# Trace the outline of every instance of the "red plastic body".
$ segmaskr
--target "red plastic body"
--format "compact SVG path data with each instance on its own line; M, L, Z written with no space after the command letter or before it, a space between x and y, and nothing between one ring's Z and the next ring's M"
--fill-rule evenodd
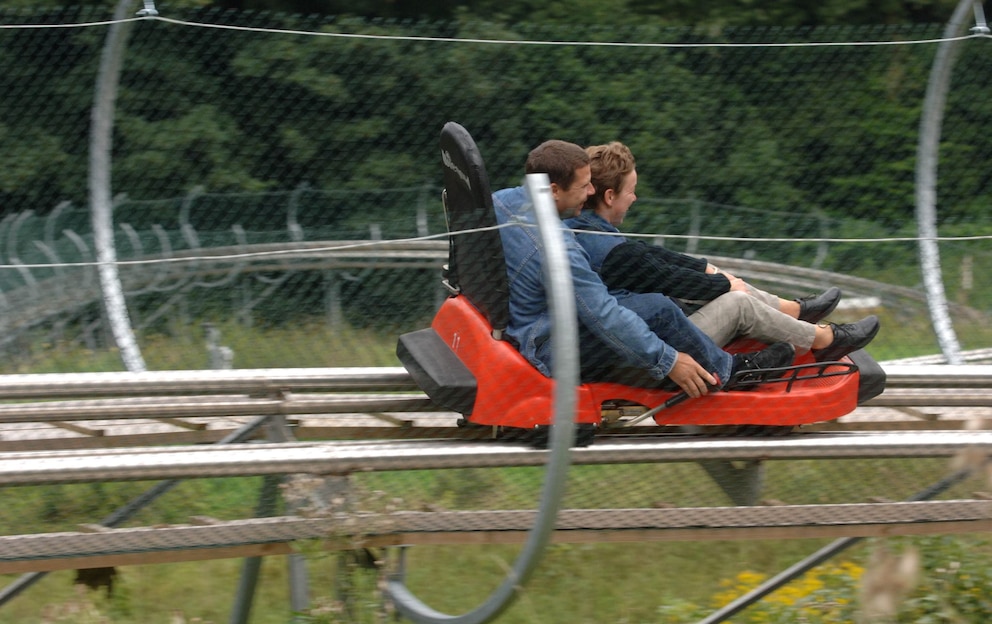
M478 388L473 411L467 418L475 424L527 428L551 424L553 417L552 401L554 381L538 371L508 342L494 339L488 322L470 302L461 295L445 300L432 323L432 327L451 348L476 378ZM795 381L790 387L785 383L769 383L750 390L716 391L697 399L690 399L658 412L654 418L659 425L748 425L791 426L832 420L849 413L857 407L859 373ZM613 383L582 383L578 388L575 423L601 424L603 403L612 400L630 401L651 408L660 405L675 394L666 390L641 388ZM754 343L737 342L726 349L731 352L754 350ZM808 353L796 358L796 365L814 361Z

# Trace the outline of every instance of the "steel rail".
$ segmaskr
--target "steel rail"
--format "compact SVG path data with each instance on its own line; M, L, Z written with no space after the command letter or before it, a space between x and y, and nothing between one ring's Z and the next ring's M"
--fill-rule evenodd
M533 510L503 510L495 511L401 511L385 514L330 513L317 517L283 516L223 521L204 517L194 517L184 524L115 528L88 526L76 531L0 536L0 574L63 570L81 568L293 553L291 541L319 540L325 550L349 550L355 547L353 528L358 526L364 548L421 545L521 544L538 514ZM561 509L551 539L556 543L602 542L607 532L609 541L663 541L863 537L882 537L988 531L992 526L992 500L948 500L944 501L784 505L768 507L708 507L657 509Z
M441 411L425 394L363 394L359 393L307 395L280 393L276 396L199 395L166 397L143 397L0 404L0 424L58 422L180 418L224 418L272 415L324 415L385 412L399 412L424 413Z
M308 416L389 412L398 413L440 413L445 412L422 393L294 393L272 388L268 394L219 394L121 397L85 400L56 400L0 404L0 424L149 419L188 418L230 418L267 415ZM863 404L867 407L992 407L992 388L969 389L934 387L891 388Z
M383 440L299 443L270 443L217 447L189 446L11 452L0 453L0 486L90 482L297 474L334 475L386 471L494 467L546 466L551 452L522 444L447 440ZM880 432L817 432L774 438L690 437L606 439L588 447L571 449L571 462L576 465L628 464L714 460L746 461L926 457L952 457L964 452L992 453L992 431L938 431Z
M883 364L882 367L886 374L886 389L893 388L992 388L992 366L976 364L955 365L899 364Z
M992 406L992 388L932 387L922 386L912 388L888 388L880 395L862 404L867 407L988 407Z
M301 430L301 439L415 439L434 438L475 439L491 437L492 432L456 428L457 414L442 410L415 386L407 371L400 367L358 367L344 368L205 370L0 375L0 450L116 447L164 443L179 444L216 440L218 430L232 426L220 420L285 415ZM992 406L992 368L987 366L885 365L888 384L884 392L861 407L905 409L936 408L984 408ZM965 412L953 418L905 418L895 421L869 413L866 418L832 421L801 427L805 431L962 429L975 415ZM646 425L637 427L637 433L669 433L673 430ZM140 421L158 421L153 431ZM55 433L54 429L74 431L75 435ZM31 424L43 424L49 428L24 428ZM81 423L100 422L92 428ZM188 435L193 428L200 434Z
M245 393L256 395L279 391L294 392L347 390L366 390L399 391L417 389L408 373L403 367L329 367L325 368L292 368L213 370L175 370L132 372L62 373L0 374L0 400L11 399L40 398L189 394L206 393ZM883 367L886 373L886 388L992 388L992 367L985 365L891 365Z
M254 396L264 396L276 393L347 390L384 391L406 391L418 389L407 371L401 367L344 367L340 368L299 368L122 372L15 374L0 376L0 400L42 399L129 396L159 396L205 394L246 394Z
M330 367L326 368L292 368L258 369L75 373L41 373L0 375L0 400L41 399L123 396L244 393L257 396L277 392L354 391L407 391L418 389L404 367ZM992 388L992 365L882 365L887 377L886 388Z

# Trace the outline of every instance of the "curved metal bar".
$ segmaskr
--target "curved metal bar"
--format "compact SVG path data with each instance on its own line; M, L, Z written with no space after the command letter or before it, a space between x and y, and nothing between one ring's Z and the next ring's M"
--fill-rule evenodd
M179 219L181 232L189 244L191 249L199 249L200 245L195 230L190 223L190 215L193 204L198 196L203 194L203 186L196 186L184 198L180 206L180 210Z
M939 45L928 82L920 125L916 172L916 207L920 264L931 319L940 346L949 364L962 364L960 346L953 328L943 283L937 239L936 212L936 191L938 154L942 122L958 42L954 40L966 27L965 19L975 0L961 0L944 30L944 39Z
M72 207L70 201L63 201L58 204L46 218L44 230L44 236L46 243L50 246L55 246L55 234L58 220L63 212Z
M144 255L144 251L140 236L135 228L128 223L120 223L119 227L127 238L132 249L132 256L138 259ZM150 286L146 285L144 288L140 287L135 290L130 290L125 289L125 294L134 296L144 294L148 292L153 292Z
M252 276L257 281L266 285L262 292L257 296L246 302L242 303L237 315L242 316L251 313L257 305L264 301L274 293L276 293L281 286L293 276L292 271L285 271L275 278L269 279L257 274Z
M17 252L17 245L19 231L23 222L34 215L33 210L27 210L17 215L13 221L8 234L8 261L22 276L26 285L33 290L37 288L38 282L29 269L21 260Z
M141 242L140 237L135 228L128 223L124 222L119 224L119 226L128 239L132 249L134 257L140 257L145 253Z
M190 250L197 251L203 249L195 229L192 225L184 221L180 226L180 231L183 237L186 241Z
M4 252L3 247L4 247L3 242L6 238L5 232L9 226L10 222L15 219L17 215L14 212L0 219L0 261L2 261L2 256Z
M432 197L436 190L433 184L426 183L420 186L416 204L417 208L416 217L416 224L417 236L422 237L429 235L429 230L427 218L427 209L429 198Z
M0 219L0 263L3 263L3 248L4 232L7 228L11 220L15 218L14 213ZM0 304L5 309L9 309L10 305L7 297L2 288L0 288ZM7 315L3 315L2 328L6 331L10 324ZM0 280L0 284L2 284L7 280Z
M228 271L228 274L215 280L198 279L193 282L192 286L203 288L210 288L223 286L231 283L237 279L243 271L247 264L247 260L243 257L239 257ZM235 239L239 247L248 248L248 242L246 233L243 227L238 224L234 224L231 228Z
M65 267L58 255L57 252L45 243L39 240L32 241L34 245L48 260L51 265L56 276L62 276L65 272Z
M145 370L146 366L132 329L118 269L113 233L112 218L113 205L111 191L110 168L114 113L123 54L129 32L129 24L124 22L132 0L119 0L115 13L115 23L110 27L102 53L95 89L95 100L91 113L89 173L89 189L93 230L103 302L114 338L126 368L133 371Z
M188 193L181 204L179 220L180 222L180 232L182 237L186 242L190 251L200 251L202 248L197 232L190 222L190 215L193 204L198 196L203 193L203 187L197 186ZM200 260L194 258L192 262L187 266L191 268L189 272L192 276L196 274L201 264ZM182 284L184 288L196 286L195 282L187 282Z
M155 292L165 292L182 288L192 279L195 273L191 271L183 271L180 265L175 265L169 262L162 262L158 271L158 275L147 288ZM162 257L167 260L175 257L168 234L164 228L158 224L153 224L152 229L158 240L161 250ZM167 279L170 278L173 271L173 266L180 266L178 272L178 277L173 284L160 285Z
M295 188L290 195L287 213L287 229L291 241L296 242L304 241L305 234L297 219L299 200L300 196L309 189L309 185L304 182Z
M74 230L63 230L63 235L75 245L80 254L83 264L79 273L82 275L82 283L85 288L92 284L95 272L92 267L87 264L92 262L92 256L89 248L84 238L77 234Z
M829 253L829 248L826 240L821 240L817 246L817 250L814 259L810 265L813 269L821 269ZM814 214L818 219L821 238L826 239L830 238L830 219L822 210L816 209Z
M544 264L549 303L553 324L553 347L555 388L554 395L554 426L551 433L551 455L548 462L538 515L524 548L504 581L485 602L474 610L459 616L446 615L432 609L419 600L404 586L399 578L389 579L385 591L401 615L417 623L449 622L456 624L476 624L490 621L507 609L530 576L544 550L554 526L564 490L570 459L570 449L574 440L574 411L578 377L577 318L574 303L571 275L565 253L561 223L551 193L550 184L545 174L529 174L525 181L533 203L544 251Z
M93 255L84 237L80 235L73 230L69 229L65 229L62 233L64 237L74 244L80 256L81 264L92 264L94 261Z

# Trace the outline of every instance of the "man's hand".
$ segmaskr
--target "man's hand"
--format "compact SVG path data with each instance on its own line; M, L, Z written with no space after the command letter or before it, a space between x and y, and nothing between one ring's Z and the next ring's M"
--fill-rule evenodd
M713 274L721 274L730 282L730 291L737 291L748 292L748 284L744 280L733 275L712 265L707 265L706 273Z
M692 398L697 398L708 393L710 386L716 386L718 380L706 370L688 354L679 352L674 366L668 376L673 381Z
M735 291L748 292L748 285L743 279L735 277L729 274L725 274L728 278L730 282L730 291Z

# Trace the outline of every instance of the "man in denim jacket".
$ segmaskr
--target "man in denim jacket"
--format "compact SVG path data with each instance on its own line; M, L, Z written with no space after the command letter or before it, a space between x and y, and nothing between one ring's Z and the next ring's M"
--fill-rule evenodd
M659 293L646 293L628 297L622 306L591 268L586 254L562 223L562 232L572 276L579 327L580 370L583 381L616 381L651 386L675 384L693 398L706 394L710 387L725 387L736 371L790 365L794 352L790 344L778 343L761 352L731 356L695 327L675 303ZM522 186L493 193L494 208L499 225L518 223L524 226L500 228L510 290L510 321L506 333L526 358L546 376L552 370L551 322L544 282L540 244L527 190ZM526 162L526 173L547 173L559 216L564 219L577 215L588 197L593 194L588 154L579 145L551 139L531 151Z

